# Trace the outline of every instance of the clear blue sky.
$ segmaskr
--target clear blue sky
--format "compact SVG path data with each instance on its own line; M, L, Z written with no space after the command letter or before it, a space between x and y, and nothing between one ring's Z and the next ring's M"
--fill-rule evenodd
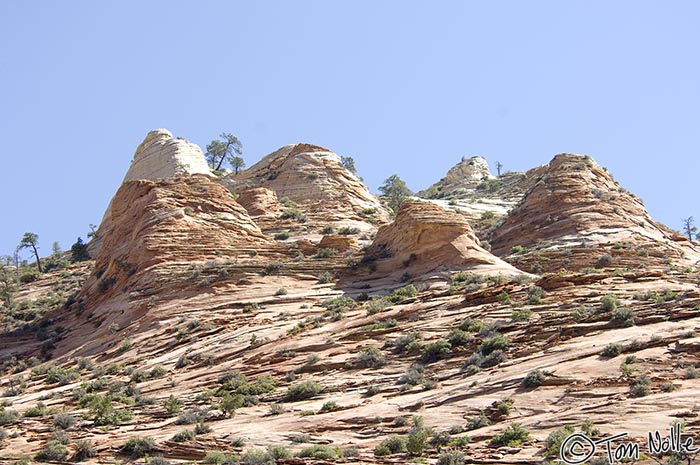
M135 148L150 129L163 127L202 146L225 130L240 137L248 165L282 145L298 142L314 143L355 158L358 171L373 192L389 174L398 173L414 191L425 188L443 176L462 156L485 155L494 171L496 159L512 170L524 170L547 162L558 152L588 153L615 175L622 185L643 198L653 217L679 230L681 218L700 215L697 205L700 145L700 2L690 1L344 1L43 1L0 2L0 130L2 165L0 191L3 207L0 254L10 254L26 230L39 234L42 254L49 254L53 240L66 249L100 219L128 167Z

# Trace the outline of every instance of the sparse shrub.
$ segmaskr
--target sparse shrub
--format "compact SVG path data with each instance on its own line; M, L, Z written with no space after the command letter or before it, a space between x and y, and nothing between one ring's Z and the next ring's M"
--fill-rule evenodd
M334 257L337 251L333 248L321 248L314 256L314 258L322 259Z
M510 297L508 293L504 291L497 295L497 299L500 304L505 305L510 305L511 303Z
M151 458L148 462L148 465L171 465L171 464L168 460L161 456L156 456Z
M267 449L268 454L275 460L287 459L291 457L292 455L288 449L282 446L269 446Z
M273 235L275 240L283 241L289 239L290 235L289 232L285 231Z
M127 440L120 450L122 454L128 455L134 458L140 458L152 452L156 449L155 442L152 438L146 437L138 437Z
M275 465L276 461L266 450L247 450L241 458L241 465Z
M73 456L73 460L78 461L82 461L87 459L92 458L97 456L97 451L95 447L91 441L87 440L78 440L74 442L74 447L75 451Z
M267 264L263 270L262 274L266 276L275 274L279 272L283 267L283 264L279 262L274 262Z
M370 385L364 393L363 396L366 397L371 397L379 393L380 389L375 385Z
M374 451L374 455L379 457L382 456L388 456L392 454L391 450L385 445L384 444L380 444L375 447Z
M510 339L500 334L496 334L484 340L479 347L479 351L486 356L492 352L496 350L505 350L510 347L511 343Z
M319 394L324 389L322 385L316 382L308 380L295 385L290 387L285 398L289 401L296 401L309 399Z
M533 371L529 372L527 376L523 380L522 385L527 388L533 389L538 387L542 385L546 378L546 373L538 369Z
M575 430L571 425L567 425L554 431L549 434L545 441L545 456L549 458L559 457L561 445L569 436L575 432Z
M634 372L634 370L632 366L628 364L624 363L620 365L620 371L623 376L631 376Z
M39 461L62 461L66 459L68 455L68 450L66 446L57 441L53 440L49 440L41 450L36 454L35 459Z
M513 246L510 251L511 254L523 254L528 252L529 250L528 248L520 245L515 245L517 246Z
M290 437L290 440L295 443L306 443L310 442L310 436L306 434L301 433L299 434L295 434Z
M239 465L239 461L237 455L227 454L221 451L211 451L206 454L203 460L203 464L218 465Z
M407 299L415 297L417 295L417 291L415 287L411 284L403 287L395 290L394 289L393 293L386 299L393 303L397 303Z
M511 317L512 321L516 322L529 321L532 319L533 311L528 308L520 308L522 309L515 310L511 313Z
M424 346L423 351L422 357L425 362L433 362L438 360L445 354L449 353L452 347L449 341L442 339L440 339Z
M513 399L509 398L498 402L496 407L497 411L500 416L507 416L510 414L512 407L514 403Z
M604 311L614 311L617 307L617 297L613 294L607 294L601 298L601 309Z
M133 346L133 342L128 338L124 338L121 342L119 347L118 350L120 352L124 352L129 350Z
M325 284L329 283L333 281L333 274L327 271L325 271L318 276L318 283L321 284Z
M458 328L452 328L449 333L447 339L451 346L454 347L466 345L472 342L474 338L470 334L463 330Z
M289 294L287 293L289 292L285 289L283 288L279 288L275 293L276 296L281 296Z
M650 394L651 381L645 374L636 378L632 384L631 389L631 393L633 397L643 397Z
M403 336L398 337L397 339L393 341L391 345L393 346L395 353L411 352L413 350L420 350L422 347L419 342L421 339L421 334L417 332L411 332Z
M542 303L542 300L545 295L544 291L540 286L532 285L528 290L528 305L538 305Z
M301 223L305 222L307 218L305 214L297 208L293 207L291 208L285 208L281 210L281 219L294 219Z
M669 382L668 382L661 385L660 388L662 391L667 393L672 392L676 390L676 387L673 383Z
M165 411L171 416L177 415L181 410L181 401L171 394L168 398L164 403Z
M602 268L610 266L613 262L613 257L609 254L606 253L599 257L599 258L596 265L597 268Z
M245 437L235 436L230 440L230 445L233 447L239 448L243 447L246 443Z
M490 425L490 421L482 411L478 417L473 418L468 420L465 427L467 431L471 431L480 428Z
M286 412L286 410L283 404L275 403L270 406L269 411L269 415L273 415L273 416L282 414Z
M355 227L351 227L345 226L339 229L338 233L342 235L355 235L359 233L360 232L359 228Z
M320 410L320 412L326 412L338 409L340 406L334 401L328 401L323 404L323 405Z
M361 454L358 448L354 446L350 446L345 448L341 450L341 453L342 457L357 457Z
M446 451L441 453L435 465L464 465L465 461L465 458L463 453L459 451Z
M606 358L613 358L619 355L622 351L622 346L619 344L607 344L601 353L601 357L602 356Z
M59 413L54 415L53 419L54 427L66 430L74 426L75 422L75 418L71 414L67 413Z
M313 446L305 448L300 451L298 455L300 457L305 457L312 458L320 460L330 460L336 458L338 454L337 450L328 446L324 445L313 445Z
M210 433L212 430L210 426L204 423L198 423L195 427L194 431L196 435L200 435Z
M18 413L13 410L5 409L6 408L0 404L0 426L4 426L13 422L19 418Z
M512 447L517 446L530 439L529 432L522 427L519 423L514 423L509 426L502 433L492 437L489 443L490 445L499 447L504 446Z
M612 321L624 327L630 327L635 325L635 315L633 309L622 309L618 308L612 312L611 322Z
M406 451L407 440L403 437L399 436L391 436L385 440L380 444L387 448L390 452L390 454L394 454L404 452Z
M684 374L684 379L695 379L700 378L700 371L698 370L693 366L687 368Z
M375 348L365 348L360 351L355 360L354 365L363 368L376 367L380 367L386 364L386 358L379 349Z
M196 436L196 434L194 430L185 430L175 434L172 439L173 441L178 442L186 442L194 440Z

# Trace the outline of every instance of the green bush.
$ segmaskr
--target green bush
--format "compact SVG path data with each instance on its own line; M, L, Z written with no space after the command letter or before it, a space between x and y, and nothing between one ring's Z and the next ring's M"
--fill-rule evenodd
M266 450L247 450L241 458L241 465L276 465L276 459Z
M630 327L635 325L635 315L633 309L624 309L618 308L613 311L611 317L611 321L618 324L622 325L624 327Z
M506 337L499 334L497 334L484 340L479 347L479 351L486 356L492 352L496 350L505 350L510 347L511 343L510 339Z
M416 456L421 455L427 446L428 432L425 428L415 428L408 436L406 443L406 449L411 455Z
M380 444L375 447L374 451L374 455L379 457L380 456L388 456L392 454L391 450L385 445L384 444Z
M603 350L602 349L601 356L602 356L606 358L613 358L619 355L622 351L622 346L619 344L607 344Z
M447 336L447 340L452 347L462 346L471 343L474 339L472 335L461 329L457 328L452 328Z
M315 258L321 259L334 257L336 253L336 249L332 248L323 248L318 250L314 257Z
M281 210L281 219L294 219L301 223L305 222L307 218L306 215L297 208L291 207L293 208L285 208Z
M393 351L398 354L400 353L413 351L410 349L417 350L423 347L419 347L420 341L422 337L420 333L416 332L411 332L407 334L399 337L390 344L393 346Z
M538 387L542 385L546 378L546 374L540 370L536 370L529 372L527 376L523 379L522 384L524 387L533 389Z
M526 253L530 250L528 248L520 245L515 245L517 246L513 246L510 251L511 254L521 254Z
M510 297L508 293L504 291L497 295L497 299L500 304L505 305L510 305L511 303Z
M291 458L292 455L288 449L282 446L270 446L266 449L268 453L273 459L278 460Z
M424 361L428 362L432 362L436 361L441 358L444 354L449 353L452 347L448 340L440 339L432 343L428 344L423 348L423 352L422 357Z
M386 299L393 303L397 303L407 299L415 297L417 295L417 291L415 287L411 284L410 284L401 288L394 290L392 294Z
M613 262L613 257L609 254L606 253L599 257L599 258L596 265L597 268L602 268L610 266Z
M327 271L325 271L318 276L318 283L321 284L325 284L329 283L333 281L333 274Z
M488 444L499 447L504 446L512 447L517 446L531 439L529 432L522 427L519 423L514 423L509 426L500 434L493 437Z
M324 387L320 384L311 380L307 380L295 385L290 387L285 398L289 401L297 401L309 399L317 395L323 391Z
M196 434L194 430L185 430L175 434L172 439L175 442L186 442L194 440L196 438Z
M533 305L538 305L542 303L542 300L545 295L544 291L540 286L532 285L528 290L528 304Z
M164 403L165 411L171 416L179 414L181 410L181 405L182 405L181 401L171 394L168 398Z
M604 311L614 311L617 307L617 297L613 294L607 294L601 298L601 309Z
M239 461L237 456L232 454L227 454L221 451L211 451L206 454L203 460L203 464L220 465L239 465Z
M290 235L289 232L285 231L281 232L274 235L274 239L277 240L281 241L289 239Z
M646 375L642 375L635 379L631 386L631 393L633 397L643 397L650 394L651 381Z
M482 411L478 417L472 418L467 421L465 428L467 431L471 431L480 428L490 425L490 421Z
M386 358L379 349L375 348L365 348L360 351L355 360L354 365L363 368L376 367L380 367L386 364Z
M401 453L406 451L407 441L405 437L397 436L391 436L384 440L381 444L389 450L391 454Z
M533 313L529 308L521 308L523 309L514 310L511 315L511 318L514 322L529 321L531 320Z
M138 437L127 440L126 443L120 448L121 453L131 456L133 458L140 458L152 452L156 449L155 443L153 439L148 437Z
M446 451L441 453L435 465L464 465L465 461L465 458L463 453L459 451Z
M66 459L68 455L68 450L66 446L55 440L49 440L45 445L35 456L36 461L62 461Z
M327 412L335 410L341 407L334 401L328 401L323 404L323 405L319 411L322 412Z
M97 456L97 451L95 447L91 441L87 440L78 440L74 442L74 447L75 451L73 456L73 460L77 461L81 461L85 460L89 458L93 458Z
M560 453L561 444L572 434L574 434L575 430L572 426L566 425L564 427L554 431L549 434L545 441L545 457L552 458L559 457Z
M75 422L75 418L71 414L67 413L59 413L53 416L53 423L56 428L62 429L66 430L74 426Z
M325 445L313 445L313 446L305 448L300 451L298 455L300 457L305 457L312 458L320 460L330 460L336 458L338 455L338 451L335 449Z

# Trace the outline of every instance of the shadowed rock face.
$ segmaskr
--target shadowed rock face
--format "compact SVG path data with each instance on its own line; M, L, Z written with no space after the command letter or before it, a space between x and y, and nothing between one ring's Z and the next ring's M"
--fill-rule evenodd
M379 270L402 270L409 267L411 273L423 273L433 270L455 270L474 269L486 273L502 273L508 275L522 274L519 270L504 262L483 249L465 218L461 215L444 209L432 203L420 201L407 201L402 204L393 222L380 228L371 246L367 252L367 257L378 259Z
M376 209L376 218L383 222L389 218L385 209L367 189L360 179L344 167L339 156L327 149L309 144L296 144L283 147L265 157L253 166L237 175L229 175L222 181L237 192L256 187L261 187L274 191L279 199L286 198L296 203L313 220L333 221L353 219L362 220L359 212L369 209Z

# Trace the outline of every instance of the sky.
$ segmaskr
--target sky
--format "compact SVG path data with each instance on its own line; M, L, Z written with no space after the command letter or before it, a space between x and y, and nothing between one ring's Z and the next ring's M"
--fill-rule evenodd
M203 147L222 132L234 133L243 143L243 156L248 166L281 146L299 142L317 144L354 159L359 172L372 192L395 172L416 192L437 181L464 156L484 155L494 172L496 160L507 170L522 171L547 163L559 152L590 154L627 189L640 196L654 218L678 230L684 217L700 217L696 189L700 163L700 27L700 1L614 1L351 1L118 1L0 1L0 197L3 207L0 234L0 255L12 253L26 230L39 234L40 254L48 255L55 240L64 250L98 223L127 170L136 147L151 129L162 127Z

